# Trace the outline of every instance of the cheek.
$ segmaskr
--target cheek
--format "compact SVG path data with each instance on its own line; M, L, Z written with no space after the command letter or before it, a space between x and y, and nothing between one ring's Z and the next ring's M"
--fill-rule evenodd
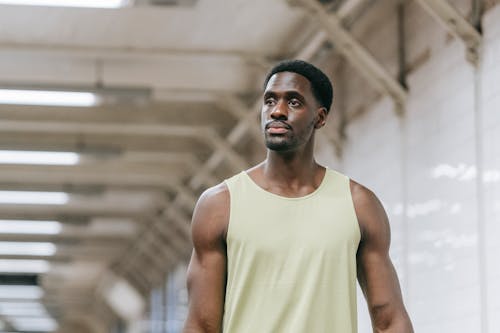
M303 133L309 133L314 131L316 127L316 120L313 116L312 118L303 119L303 123L302 130Z
M301 127L305 128L309 128L311 124L315 124L316 120L315 116L305 112L301 113L290 113L289 116L289 121L293 121L297 124L301 124Z

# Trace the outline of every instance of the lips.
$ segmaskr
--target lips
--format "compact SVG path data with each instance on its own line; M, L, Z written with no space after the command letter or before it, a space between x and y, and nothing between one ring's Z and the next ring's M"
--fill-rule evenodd
M279 121L272 121L268 123L267 123L265 127L265 129L269 132L267 133L276 134L282 134L287 132L287 131L292 128L287 124L283 122Z

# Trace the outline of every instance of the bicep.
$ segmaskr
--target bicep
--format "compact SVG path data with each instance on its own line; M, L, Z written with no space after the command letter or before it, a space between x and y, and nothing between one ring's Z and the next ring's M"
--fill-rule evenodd
M186 328L199 329L203 332L219 332L220 330L224 303L225 285L226 259L222 251L214 250L209 251L201 250L193 250L193 252L188 270L188 276L187 281L189 297L189 305L188 318Z
M374 196L369 200L373 202L366 202L358 207L358 213L362 231L362 237L357 255L358 277L361 286L369 303L382 303L384 298L390 297L399 287L397 280L395 271L389 256L390 236L390 231L387 217L381 205Z
M384 326L384 324L376 322L382 320L390 320L401 315L404 311L404 307L397 275L389 255L390 237L390 230L387 216L381 204L374 194L368 190L364 188L358 191L357 201L355 204L356 211L362 232L362 237L357 255L358 280L367 301L371 316L374 321L376 326Z
M383 311L385 316L389 315L391 316L402 307L402 299L398 279L393 265L388 254L377 250L371 249L362 245L358 251L357 259L358 267L358 280L366 299L371 314L373 318L377 318Z
M194 211L192 225L192 236L194 248L188 270L187 282L189 299L188 317L186 323L185 332L219 332L221 328L223 311L226 280L226 267L227 261L224 237L225 210L227 207L223 200L202 197Z

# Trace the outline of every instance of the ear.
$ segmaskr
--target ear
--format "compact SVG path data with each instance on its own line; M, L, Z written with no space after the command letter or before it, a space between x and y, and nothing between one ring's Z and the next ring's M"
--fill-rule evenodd
M326 122L327 116L327 111L325 107L321 107L317 109L317 118L315 124L315 129L318 129L324 126Z

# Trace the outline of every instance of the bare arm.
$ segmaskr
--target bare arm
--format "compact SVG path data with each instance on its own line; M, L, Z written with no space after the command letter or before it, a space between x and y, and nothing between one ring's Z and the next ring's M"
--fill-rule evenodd
M221 333L226 281L226 265L227 261L225 239L229 216L229 193L225 185L221 184L204 192L200 198L194 210L192 224L192 236L194 248L188 270L188 276L187 281L189 297L188 314L183 333Z
M367 301L372 321L373 331L377 333L413 333L412 325L403 303L400 287L396 272L389 256L390 230L387 216L380 202L373 193L361 185L351 181L351 188L354 204L362 235L357 254L358 280Z

